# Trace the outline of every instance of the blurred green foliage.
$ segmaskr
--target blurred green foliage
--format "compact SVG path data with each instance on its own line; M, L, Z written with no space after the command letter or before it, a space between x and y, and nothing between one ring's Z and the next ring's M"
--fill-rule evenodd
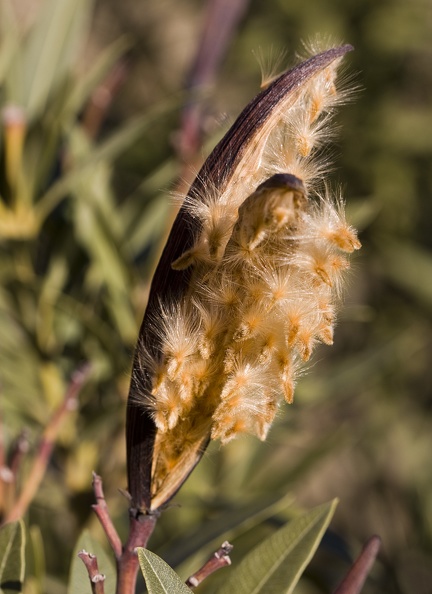
M221 449L214 444L175 500L183 506L165 511L150 546L185 577L228 535L235 545L233 564L298 509L340 497L340 506L322 548L295 592L313 594L330 591L363 541L374 532L383 538L383 554L364 593L428 594L432 580L432 473L429 456L432 446L432 143L432 5L426 0L386 0L380 3L360 0L272 0L265 2L252 1L207 100L208 147L213 146L225 113L231 121L259 88L260 75L253 51L296 53L302 41L318 34L354 44L356 50L348 59L347 73L361 88L354 102L340 111L332 179L343 184L350 220L361 229L362 250L355 261L333 348L322 347L309 374L298 383L295 405L284 408L265 445L246 438ZM103 475L107 499L121 535L127 534L126 501L116 491L125 487L124 414L130 362L152 270L170 214L170 197L180 166L171 142L179 124L180 93L195 53L205 6L197 1L150 0L146 2L103 0L99 2L0 0L0 98L3 120L0 142L0 366L2 430L8 446L25 426L34 445L52 411L60 404L71 373L83 360L92 363L92 377L80 397L80 409L69 417L42 485L27 517L34 543L42 533L47 574L42 591L65 593L72 550L84 526L105 543L91 512L91 470ZM127 53L126 77L96 134L90 134L87 117L95 92ZM206 592L224 578L223 571L208 580Z

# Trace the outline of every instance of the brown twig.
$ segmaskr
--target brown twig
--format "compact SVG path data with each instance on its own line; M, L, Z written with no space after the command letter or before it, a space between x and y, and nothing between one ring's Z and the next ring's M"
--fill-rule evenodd
M128 540L124 548L120 559L117 563L117 585L116 594L134 594L137 575L139 566L138 557L136 551L136 547L146 547L149 539L155 527L158 516L158 514L149 515L140 513L136 514L130 509L130 523Z
M72 411L76 409L78 395L89 374L90 370L89 365L85 365L80 369L76 370L73 374L63 402L54 414L46 427L43 434L29 475L27 478L23 489L15 503L5 518L5 522L9 522L14 521L22 517L36 493L45 473L53 448L64 418Z
M98 564L96 556L83 550L78 553L78 557L82 560L87 570L91 585L92 593L95 594L104 594L104 582L107 577L99 572Z
M92 504L92 508L96 514L103 529L117 561L120 560L122 553L122 544L119 536L110 517L103 490L102 478L100 476L93 472L93 478L92 485L96 501L96 504Z
M360 554L351 567L343 580L336 589L333 594L359 594L368 576L370 570L378 554L381 544L381 540L378 536L374 535L365 544Z
M136 547L146 547L149 539L154 529L158 515L157 513L150 515L140 513L133 509L129 510L130 516L130 526L128 539L124 547L110 517L103 490L103 485L102 478L94 472L92 484L96 502L92 507L98 518L115 556L117 569L117 594L133 594L135 591L135 584L139 566L138 559L136 552Z
M225 541L221 546L208 560L199 570L187 579L186 585L192 588L196 587L200 584L210 575L219 569L220 569L231 564L231 560L229 555L233 548L233 546L229 542Z

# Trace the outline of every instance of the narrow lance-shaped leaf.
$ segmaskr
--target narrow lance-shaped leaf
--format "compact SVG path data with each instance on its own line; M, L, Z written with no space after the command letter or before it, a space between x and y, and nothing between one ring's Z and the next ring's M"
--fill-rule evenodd
M138 548L137 550L140 565L146 584L149 594L190 594L191 591L168 564L155 554L143 548Z
M69 191L74 191L95 165L102 161L111 162L140 138L143 134L160 116L177 108L180 100L176 98L160 105L149 113L137 117L98 145L93 147L91 152L83 159L78 161L71 170L66 173L57 181L48 190L35 205L35 212L40 226L52 210L65 198Z
M91 65L89 71L84 73L83 77L76 81L75 85L67 99L64 108L64 112L72 121L76 116L94 91L108 73L129 48L130 44L130 40L125 36L118 39L105 49L96 59L95 63Z
M337 499L329 503L319 506L296 518L280 529L255 548L240 564L232 573L230 577L218 591L217 594L280 594L291 594L304 570L314 554L333 515L337 504Z
M83 26L88 18L92 2L86 2L82 0L65 0L61 2L54 0L45 0L39 18L38 24L32 31L25 54L25 83L24 95L21 99L21 105L26 108L29 119L43 107L49 93L53 89L61 82L69 67L71 58L76 50L82 35Z
M10 5L6 2L1 2L0 5L0 83L3 83L5 76L7 76L11 61L19 45L20 40L17 25Z

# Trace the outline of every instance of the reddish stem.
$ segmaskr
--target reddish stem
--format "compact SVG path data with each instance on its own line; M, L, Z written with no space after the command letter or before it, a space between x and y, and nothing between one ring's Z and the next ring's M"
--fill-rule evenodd
M146 547L149 539L155 527L158 515L148 515L142 514L134 515L130 510L130 527L128 540L123 550L121 557L117 563L117 585L116 594L134 594L139 565L136 549L138 547Z
M340 584L336 589L333 594L359 594L368 576L370 570L375 560L381 545L381 539L377 536L372 536L365 544L360 554Z
M93 474L93 480L92 484L96 502L92 507L98 518L102 526L117 561L120 560L122 553L122 544L119 536L110 517L103 490L102 478L94 472Z
M117 574L117 583L116 594L134 594L139 565L136 549L138 547L146 547L149 539L154 529L159 513L144 514L133 509L129 510L130 518L129 537L124 547L110 517L109 512L104 495L102 479L99 475L93 472L93 489L97 503L92 506L99 520L116 558Z
M99 572L98 564L96 556L83 550L78 553L78 557L82 560L86 568L88 573L93 594L104 594L104 586L105 576Z
M29 475L27 478L23 489L15 503L5 518L5 523L14 521L22 517L35 495L44 476L58 434L64 419L71 411L76 409L78 395L89 374L90 367L87 365L82 368L74 372L63 402L54 414L45 429L43 434Z
M231 560L229 555L233 548L233 546L229 542L225 541L221 546L196 573L189 577L185 584L188 586L194 588L200 584L210 575L219 569L220 569L231 564Z

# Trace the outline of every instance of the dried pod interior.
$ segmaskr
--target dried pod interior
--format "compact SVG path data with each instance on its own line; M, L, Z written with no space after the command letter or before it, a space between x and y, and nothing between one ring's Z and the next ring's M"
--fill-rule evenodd
M157 509L171 497L199 459L209 439L219 439L224 443L243 433L251 433L264 440L281 401L292 403L296 378L318 342L332 344L335 315L341 294L344 274L349 265L347 255L360 247L355 230L346 223L341 197L335 198L322 182L326 163L317 155L328 133L334 106L342 100L336 84L336 72L341 58L350 48L345 46L324 52L278 78L248 106L204 166L186 198L179 216L189 223L188 247L182 252L173 233L170 239L175 248L165 250L162 266L170 266L171 282L175 282L175 274L182 275L183 288L173 298L156 283L143 326L135 363L132 400L154 424L151 451L150 491L151 509Z

